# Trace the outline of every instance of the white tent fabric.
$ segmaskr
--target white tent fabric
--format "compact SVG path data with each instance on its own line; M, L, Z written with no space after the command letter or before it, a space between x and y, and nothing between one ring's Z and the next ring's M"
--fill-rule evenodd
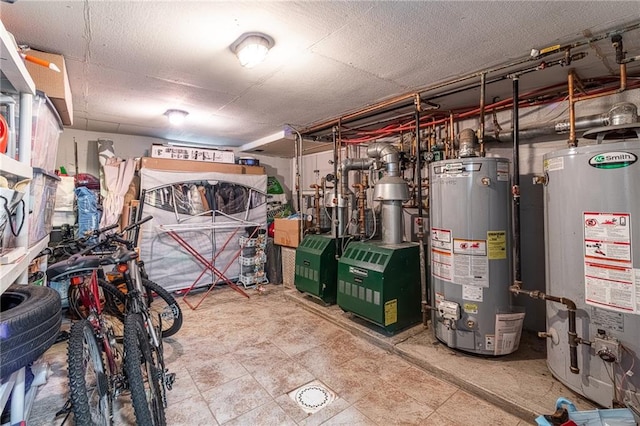
M266 226L266 195L267 176L210 172L180 172L164 171L142 168L140 173L141 177L141 189L148 190L142 212L143 218L151 214L154 219L142 225L139 245L149 278L169 291L189 288L205 268L167 233L169 229L174 229L196 251L209 261L216 257L213 265L221 271L229 264L225 275L230 279L237 279L241 269L234 257L239 250L239 237L246 234L240 219ZM232 215L197 215L179 212L177 206L178 202L171 197L171 185L188 185L194 182L206 182L217 185L222 183L239 185L248 188L249 192L259 195L261 202L250 202L252 207ZM218 277L210 271L206 271L197 286L204 286L218 281ZM219 229L218 225L229 223L229 229ZM175 211L167 207L174 202Z
M122 211L124 200L124 196L127 192L130 184L135 172L135 160L131 159L123 160L114 158L109 159L103 166L106 188L108 192L103 202L103 212L100 224L101 227L109 226L117 222Z

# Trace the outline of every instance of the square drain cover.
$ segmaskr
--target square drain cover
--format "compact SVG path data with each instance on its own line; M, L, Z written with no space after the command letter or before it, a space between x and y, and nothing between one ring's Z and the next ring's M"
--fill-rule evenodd
M316 412L327 406L336 399L336 394L319 381L313 381L289 393L290 398L294 400L304 411L311 414Z

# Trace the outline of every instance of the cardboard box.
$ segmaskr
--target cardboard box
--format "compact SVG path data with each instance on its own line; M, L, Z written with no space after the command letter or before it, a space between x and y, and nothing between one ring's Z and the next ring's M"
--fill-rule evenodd
M235 162L235 157L233 151L227 151L214 149L187 147L170 146L154 144L151 146L150 155L153 158L160 158L209 162L214 162L234 164Z
M60 73L40 65L25 60L26 68L34 81L37 89L47 94L57 111L64 125L69 126L73 124L73 108L71 91L64 58L62 55L43 52L31 49L28 54L55 64L60 69Z
M143 157L141 161L141 167L157 170L174 171L216 172L224 173L247 174L266 174L263 166L246 166L222 163L213 163L197 161L183 160L177 160L158 158Z
M296 219L292 219L274 218L274 243L278 245L295 248L300 244L300 231L301 221ZM307 228L309 226L309 222L305 222L303 227Z

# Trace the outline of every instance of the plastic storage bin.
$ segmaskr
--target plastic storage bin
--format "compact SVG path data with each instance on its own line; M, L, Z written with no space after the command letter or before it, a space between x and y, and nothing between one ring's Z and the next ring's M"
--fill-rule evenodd
M55 204L57 186L60 179L58 176L48 173L38 167L33 169L34 176L31 185L30 198L31 196L31 208L29 232L29 246L35 244L51 232L52 228L52 221Z
M625 408L578 411L574 404L570 400L560 397L556 403L556 413L565 410L566 422L560 424L574 424L578 426L636 426L636 422L631 410ZM544 416L540 416L535 419L538 426L551 426L555 424Z
M63 129L62 122L55 108L47 96L43 92L37 91L36 95L33 99L32 130L32 142L31 165L35 168L40 168L48 172L53 172L55 169L59 138Z

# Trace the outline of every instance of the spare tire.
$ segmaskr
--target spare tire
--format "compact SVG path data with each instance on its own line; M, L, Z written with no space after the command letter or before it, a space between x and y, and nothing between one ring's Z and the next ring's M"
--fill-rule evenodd
M45 352L54 342L59 332L61 321L61 301L58 292L50 288L41 286L12 284L5 292L0 295L0 378L5 378L15 371L30 364Z

